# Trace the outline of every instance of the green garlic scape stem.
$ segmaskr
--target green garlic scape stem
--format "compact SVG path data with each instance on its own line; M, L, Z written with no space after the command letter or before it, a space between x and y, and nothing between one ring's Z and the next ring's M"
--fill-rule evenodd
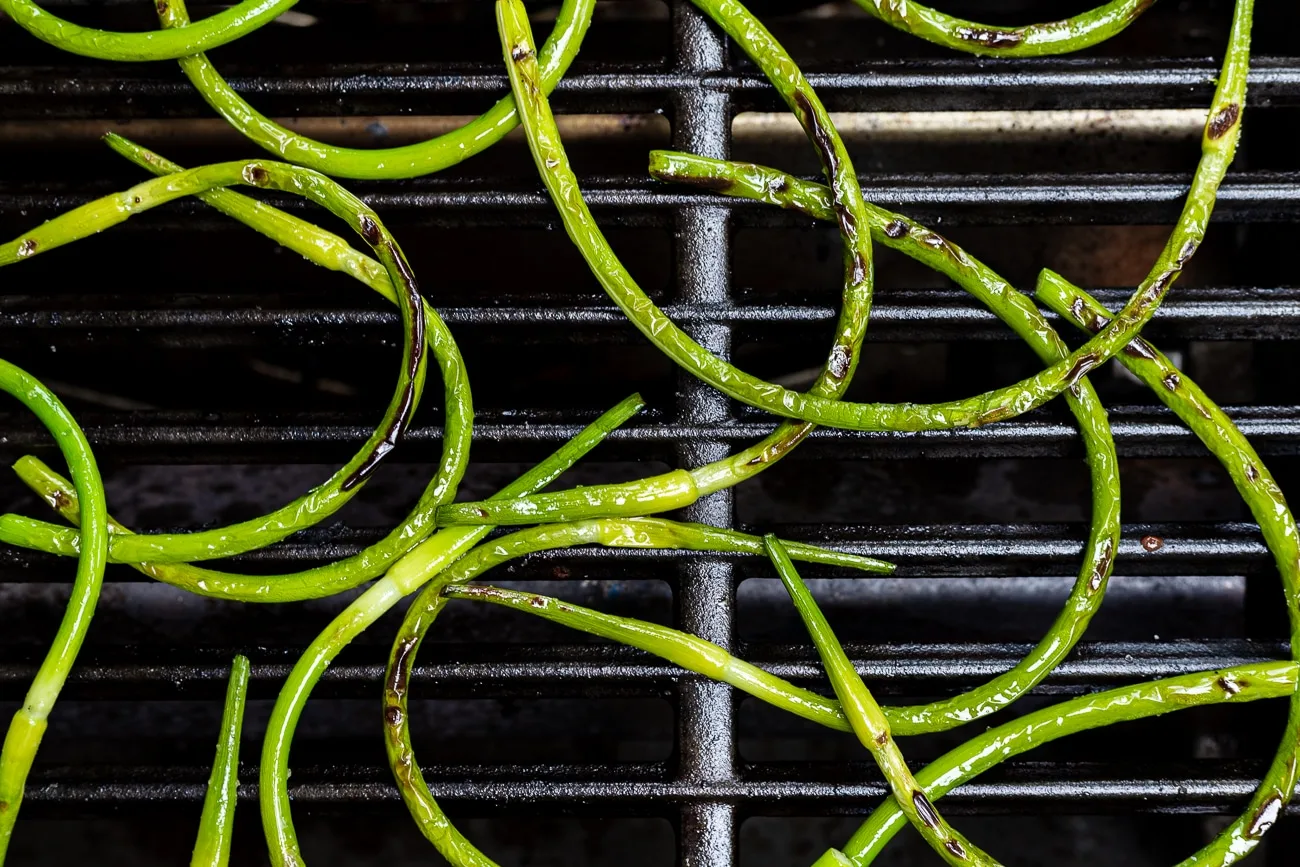
M1138 338L1116 358L1148 386L1195 433L1228 472L1256 520L1279 569L1291 627L1292 659L1300 658L1300 535L1293 515L1278 484L1247 439L1203 391L1145 339ZM1296 787L1300 742L1300 695L1293 696L1286 729L1277 753L1246 810L1212 842L1182 864L1186 866L1231 864L1252 850L1290 800ZM1064 318L1088 333L1104 326L1112 315L1101 304L1063 279L1056 277L1041 282L1037 296Z
M861 230L866 207L849 154L822 103L790 57L766 31L762 51L751 52L797 116L817 150L832 191L844 243L845 273L844 303L831 351L810 393L838 400L847 388L857 363L869 315L874 273L870 234ZM546 521L569 521L602 514L645 515L690 504L628 497L627 490L604 486L579 492L559 492L537 503L448 505L438 517L441 525L487 521L500 525L514 525ZM786 422L763 440L737 454L691 471L696 488L692 499L735 484L764 470L795 448L813 429L811 424ZM537 89L538 70L529 26L522 4L498 9L498 25L515 89L521 79L531 91ZM545 147L551 146L564 153L552 123L551 128L528 134L530 148L539 164L546 160ZM563 192L548 180L553 197ZM523 52L518 64L511 62L515 54ZM540 141L548 135L555 136L548 145ZM648 479L640 485L656 484Z
M179 59L182 70L207 103L231 125L255 143L280 158L342 179L405 179L434 173L464 161L495 144L519 124L513 97L507 94L484 114L456 130L419 143L399 147L367 149L337 147L294 133L257 111L234 91L204 54L197 54ZM564 0L552 31L540 52L542 84L549 95L570 66L590 25L596 0ZM169 0L156 5L164 29L191 26L184 0Z
M640 289L609 246L587 208L556 133L549 106L536 81L526 46L510 53L508 64L517 104L539 170L571 238L610 297L652 343L690 373L739 401L781 416L844 429L902 431L931 430L980 425L1017 416L1060 394L1130 341L1150 317L1202 239L1215 196L1238 142L1249 52L1249 31L1253 3L1238 4L1231 44L1203 137L1203 153L1185 209L1150 275L1110 326L1068 357L1020 383L966 399L935 404L857 404L797 393L757 378L712 355L676 326ZM694 0L748 53L760 42L763 26L736 0Z
M234 184L287 191L306 197L348 222L376 251L400 297L399 309L403 328L403 349L398 385L381 422L357 454L329 480L306 495L262 517L223 528L179 534L117 535L112 540L113 557L120 562L184 562L229 556L262 547L316 523L338 510L352 497L404 433L422 391L425 369L425 325L418 285L400 248L373 210L335 182L308 169L264 161L242 161L207 166L147 181L121 193L103 197L66 213L0 247L0 265L11 264L109 228L134 215L180 197ZM452 473L442 472L440 499L453 496L463 470L463 459ZM17 521L14 515L0 517L0 536Z
M849 732L851 728L838 702L792 684L752 664L733 656L718 645L682 631L641 620L610 615L540 594L475 584L452 585L442 587L441 594L445 598L489 602L542 618L579 631L605 638L645 651L690 671L730 685L778 708L834 729Z
M228 864L233 836L233 822L237 799L239 748L250 673L249 659L241 655L234 658L222 717L221 734L204 803L199 832L193 852L191 867L224 867Z
M106 31L80 26L49 13L30 0L0 0L0 9L24 29L41 40L70 53L104 60L123 61L150 61L171 60L191 55L229 43L261 27L295 5L298 0L244 0L195 24L169 31L127 32ZM158 0L160 6L168 0Z
M0 360L0 389L16 398L50 431L68 465L80 497L83 542L67 607L54 639L20 707L13 716L0 751L0 862L2 866L23 797L26 781L54 705L84 642L100 594L107 557L108 531L104 491L97 464L85 435L60 400L34 377L7 361Z
M932 801L938 800L950 791L1006 760L1068 735L1126 721L1153 717L1180 710L1224 703L1236 703L1296 695L1297 669L1296 662L1269 662L1185 675L1083 696L1038 710L980 734L931 763L917 774L917 781ZM886 844L906 823L897 803L892 798L880 806L856 832L842 851L858 867L871 864ZM1232 861L1219 860L1212 863L1226 864Z
M1065 605L1048 633L1018 665L973 691L922 706L888 708L896 734L909 735L952 728L990 714L1010 704L1041 681L1074 647L1102 602L1120 539L1120 479L1118 459L1104 407L1086 376L1064 394L1079 425L1089 467L1092 493L1092 518L1086 556ZM867 204L868 222L874 239L947 276L1006 323L1046 364L1067 357L1070 351L1034 303L985 264L952 242L904 216ZM790 208L818 219L834 219L828 188L767 167L657 150L651 154L650 171L658 179L697 185Z
M302 863L287 788L289 751L294 731L310 693L328 665L348 643L405 596L450 565L490 532L490 527L446 529L433 535L396 562L388 572L337 616L300 657L276 700L263 744L260 771L260 808L272 862L276 865L297 865ZM501 490L497 497L510 497L533 492L551 483L595 447L644 405L638 394L618 404L559 448L556 452Z
M446 398L441 470L431 481L409 515L380 541L345 559L295 573L276 575L240 575L183 564L135 564L136 569L164 582L205 596L251 602L284 602L323 597L352 588L374 578L433 531L436 505L447 496L447 480L456 478L468 459L472 426L472 401L463 360L448 327L426 300L424 307L427 344L441 370ZM384 266L350 247L343 239L312 224L229 189L215 189L200 195L202 200L323 267L348 273L395 304L397 297ZM0 522L0 541L72 556L76 553L76 535L48 523L16 518ZM21 479L67 519L75 523L76 497L69 484L37 459L25 456L14 465ZM110 135L105 139L115 151L161 175L184 169L121 137ZM640 408L639 398L630 398L626 410L630 415ZM130 532L124 526L113 524L113 533Z
M970 864L979 867L998 867L998 863L952 828L931 803L914 778L893 736L886 715L855 670L830 626L779 540L770 535L763 538L767 552L810 635L853 732L870 753L886 778L894 799L911 825L947 864L959 867ZM832 854L829 859L839 861L838 856Z
M1105 41L1123 30L1154 4L1155 0L1115 0L1070 18L1018 27L1002 27L985 25L953 17L909 0L855 0L858 6L887 24L925 40L966 53L1004 57L1032 57L1063 54L1083 50Z
M631 519L598 519L570 524L544 525L516 532L476 548L430 582L411 605L395 640L385 680L385 729L390 764L407 807L425 835L454 865L463 865L482 857L451 827L424 782L411 745L407 714L408 686L415 655L427 631L445 603L444 589L474 580L496 566L531 553L588 544L621 547L701 550L722 553L763 555L762 539L733 531L657 519L635 518ZM688 662L702 654L711 661L702 673L717 677L719 665L760 697L819 721L836 714L823 698L790 685L738 660L731 665L724 650L694 637L635 620L622 620L623 636L639 635L648 651L671 653L673 661ZM786 543L792 555L808 561L886 573L894 568L888 563L797 543ZM591 624L574 605L565 613L557 601L555 612ZM620 619L605 619L606 626ZM507 601L503 596L489 601Z

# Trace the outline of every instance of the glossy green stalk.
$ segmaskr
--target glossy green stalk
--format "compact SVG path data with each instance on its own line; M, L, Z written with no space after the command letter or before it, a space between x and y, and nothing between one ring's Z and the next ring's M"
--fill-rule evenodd
M291 815L291 806L287 789L289 752L293 733L312 689L335 656L366 628L402 598L453 563L491 531L491 527L452 528L434 534L395 563L384 576L356 599L316 638L295 665L274 706L263 745L260 770L260 808L271 857L274 865L299 865L302 861ZM498 492L497 497L511 497L536 491L551 483L597 445L644 404L636 394L597 419L542 462Z
M381 540L349 558L298 572L278 575L246 575L206 569L188 564L135 564L135 568L159 580L210 597L252 602L284 602L323 597L355 587L380 575L389 565L432 533L436 506L445 495L446 484L468 460L472 426L472 405L467 374L456 342L436 311L424 301L427 344L441 370L446 400L441 466L408 516ZM349 274L395 304L398 297L383 265L350 247L343 239L303 220L228 189L212 189L198 198L321 266ZM7 521L0 519L0 541L72 556L76 553L76 535L54 525L15 517ZM14 465L20 477L65 518L75 523L76 498L68 483L34 457L24 457ZM117 152L158 174L181 172L183 168L119 136L109 135L105 140ZM636 397L625 408L630 415L642 406ZM130 532L124 526L113 525L113 533Z
M953 867L997 867L997 862L952 828L931 803L914 778L893 736L884 712L852 665L824 615L804 583L780 541L770 535L763 538L767 552L809 633L853 732L870 753L886 778L894 799L909 822L944 861ZM839 859L832 853L830 860Z
M599 519L568 524L543 525L516 532L476 548L428 584L409 609L393 645L385 681L385 727L389 761L406 805L424 834L452 864L490 863L450 825L424 782L411 745L407 709L410 672L420 644L446 601L443 592L450 587L466 584L505 562L534 553L586 544L620 547L699 550L723 553L764 554L762 539L733 531L657 519L633 518L629 519ZM687 666L704 656L703 674L714 677L721 671L760 698L814 719L834 725L835 709L822 698L729 657L719 648L692 636L637 621L605 618L559 602L549 615L540 608L532 613L579 621L592 631L621 628L620 640L645 641L637 645ZM792 556L814 562L888 573L894 567L881 561L787 542ZM498 596L489 600L510 604L509 596Z
M862 404L835 401L812 394L801 394L751 376L708 352L679 328L645 295L613 252L589 212L557 136L547 100L538 87L526 43L513 38L508 63L513 89L538 167L569 234L605 291L652 343L690 373L739 401L780 416L845 429L891 431L935 430L980 425L1011 418L1039 406L1064 391L1130 341L1150 317L1202 239L1218 188L1238 142L1249 55L1249 34L1253 5L1247 1L1237 7L1231 44L1211 109L1203 140L1203 154L1183 213L1151 272L1112 325L1069 356L1024 381L966 399L933 404ZM748 53L762 43L767 32L737 0L693 0Z
M579 631L605 638L645 651L692 672L726 683L773 706L834 729L847 732L852 730L838 702L792 684L727 652L716 644L672 628L636 619L610 615L540 594L505 589L486 585L446 585L441 592L444 598L488 602L542 618Z
M0 360L0 390L15 397L51 432L70 470L80 497L83 542L67 607L56 635L19 709L13 715L0 752L0 862L2 866L23 797L25 784L52 709L84 642L100 594L107 557L108 531L104 491L97 465L85 435L60 400L34 377L9 362Z
M239 750L250 670L249 660L241 655L234 658L222 717L221 734L204 803L199 832L192 856L191 867L224 867L228 864L233 836L233 822L237 799Z
M850 156L821 101L783 48L761 26L746 48L792 109L816 148L833 195L844 245L844 300L832 348L809 393L836 401L844 394L856 368L870 310L874 273L870 233L863 231L866 208ZM439 524L469 523L522 524L539 520L564 521L609 514L646 515L680 507L686 503L642 497L628 498L626 490L604 487L579 494L560 492L544 503L460 504L445 508L439 518ZM733 485L764 470L790 452L814 429L809 423L785 422L765 439L735 455L691 471L698 497ZM530 28L521 2L497 6L498 26L513 88L535 93L539 88L539 75ZM536 120L525 127L532 153L539 166L551 166L556 156L564 162L564 151L544 97L536 108ZM575 184L567 187L562 176L542 171L552 198L572 197L576 207L584 207ZM671 482L667 477L641 482L645 486ZM611 511L611 504L634 506Z
M1072 650L1101 604L1118 547L1120 528L1120 481L1118 460L1104 408L1086 376L1064 395L1079 425L1090 469L1093 517L1085 558L1071 593L1051 629L1022 662L978 689L927 705L889 709L896 734L909 735L952 728L1002 709L1039 683ZM1008 325L1047 364L1068 357L1069 349L1032 301L980 261L944 237L900 215L867 204L868 224L875 240L906 255L953 280ZM764 166L711 159L664 150L651 153L650 172L659 179L696 185L797 210L818 219L835 218L828 188Z
M0 9L24 29L41 40L70 53L104 60L125 61L153 61L177 59L229 43L259 28L296 4L297 0L245 0L187 27L169 31L126 32L106 31L81 26L55 16L30 0L0 0ZM158 0L160 6L168 0Z
M403 179L434 173L464 161L494 145L519 124L513 97L507 94L484 114L456 130L419 143L399 147L368 149L337 147L294 133L257 111L230 86L204 54L197 54L179 59L182 70L207 103L231 125L255 143L284 160L306 166L335 177L359 179ZM590 25L596 0L564 0L552 31L540 52L542 86L549 95L572 63ZM170 0L156 5L164 29L191 26L184 0Z
M1281 578L1291 627L1292 659L1300 659L1300 530L1278 484L1247 439L1203 391L1145 339L1138 338L1116 358L1146 385L1188 426L1222 464L1253 514L1274 558ZM1297 763L1300 758L1300 697L1293 695L1287 726L1278 751L1245 812L1199 853L1184 861L1183 865L1216 865L1232 863L1251 851L1291 798L1297 784ZM1105 327L1112 314L1080 289L1057 277L1040 282L1038 297L1069 322L1089 332Z
M916 777L928 798L935 802L954 789L1004 761L1065 736L1126 721L1149 718L1184 709L1296 695L1297 667L1296 662L1268 662L1184 675L1080 697L1043 708L982 733L927 765ZM870 864L906 822L896 801L891 798L872 814L842 850L857 867Z
M1070 18L1018 27L1004 27L985 25L957 18L908 0L855 0L858 6L879 19L898 29L934 43L966 53L1004 57L1033 57L1071 53L1097 45L1122 31L1152 5L1156 0L1115 0Z
M336 183L310 170L281 163L255 161L215 164L148 181L121 193L104 197L68 212L0 247L0 266L42 253L116 225L134 215L180 197L235 184L292 192L314 201L349 223L374 249L398 292L403 330L403 354L397 387L381 422L357 454L328 481L293 502L262 517L223 528L179 534L117 535L112 539L113 558L121 562L184 562L229 556L273 543L334 513L354 495L404 432L422 392L425 369L425 320L419 288L400 248L373 210ZM464 467L463 454L455 466L444 465L439 475L439 500L453 496ZM0 536L16 522L26 527L15 515L0 517ZM453 384L463 386L463 367ZM63 531L75 539L75 531Z

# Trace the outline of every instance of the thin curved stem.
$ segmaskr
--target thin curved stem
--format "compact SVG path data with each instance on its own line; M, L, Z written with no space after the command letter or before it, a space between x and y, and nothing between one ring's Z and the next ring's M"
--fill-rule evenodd
M237 800L239 749L250 671L249 660L240 654L234 658L221 723L221 734L206 795L198 834L191 861L191 867L227 867L233 838L233 821Z
M990 26L951 16L909 0L854 0L858 6L891 26L925 40L966 53L1004 57L1034 57L1072 53L1097 45L1122 31L1154 4L1155 0L1113 0L1086 12L1064 19L1016 27Z
M207 103L235 129L278 158L340 178L363 179L405 179L434 173L459 163L491 147L519 124L513 97L507 94L485 113L460 128L423 142L399 147L372 149L359 149L340 147L313 140L283 127L256 110L231 87L205 55L199 54L179 59L182 70ZM540 51L542 83L548 95L571 66L590 24L596 0L563 0L553 30ZM184 0L168 0L157 5L160 20L166 29L191 26Z
M56 395L28 373L6 361L0 360L0 390L18 399L51 432L69 468L81 500L81 550L68 604L54 639L21 705L11 720L0 753L0 862L2 866L23 797L26 780L47 725L47 720L84 642L100 594L107 557L108 531L105 496L97 464L85 435Z
M424 305L427 345L441 371L446 395L441 474L436 474L409 515L380 541L345 559L294 573L275 575L247 575L207 569L188 564L134 563L136 569L162 581L205 596L251 602L282 602L318 598L356 587L374 578L433 531L436 505L444 495L445 479L468 460L472 427L472 403L463 358L446 324L426 300ZM310 223L231 190L219 188L198 195L200 199L322 267L349 274L395 304L398 298L384 266L352 248L341 238ZM0 520L0 541L75 557L76 535L54 525L17 517ZM14 465L21 479L67 519L75 524L76 496L67 482L35 458L25 456ZM159 175L184 171L180 166L119 136L109 135L105 140L117 152ZM618 425L642 406L639 397L633 397L615 412ZM113 533L129 532L124 526L114 525Z
M108 31L81 26L61 18L43 9L31 0L0 0L0 9L24 29L39 39L69 53L105 60L134 62L172 60L212 49L233 41L259 28L294 6L297 0L246 0L189 26L169 31L126 32ZM156 0L160 6L165 6L168 0Z
M764 541L768 554L809 633L853 732L872 756L884 775L894 798L908 821L939 856L952 867L963 867L968 864L978 867L999 867L998 863L953 828L934 807L912 774L892 734L884 712L852 665L824 615L799 575L785 548L774 536L765 536Z
M353 639L401 599L447 567L489 533L491 528L446 529L430 537L395 563L382 578L355 600L317 637L295 665L277 699L263 744L260 772L260 804L264 830L273 862L277 865L302 864L287 787L289 751L295 729L310 692L333 658ZM603 415L542 462L500 491L498 497L516 496L542 489L581 459L642 405L639 396L632 396Z
M1252 446L1231 421L1200 388L1145 339L1139 338L1116 357L1186 424L1224 467L1256 520L1274 558L1281 580L1291 627L1292 658L1300 661L1300 531L1281 489ZM1230 864L1252 851L1292 797L1297 783L1297 764L1300 759L1300 695L1292 697L1288 721L1280 745L1264 777L1245 811L1207 846L1181 864L1185 866ZM1037 297L1068 321L1088 332L1104 327L1111 313L1080 289L1055 275L1040 283Z
M548 103L539 86L530 54L522 42L508 57L512 88L537 166L570 237L609 296L653 344L689 373L741 402L780 416L843 429L893 431L937 430L980 425L1011 418L1039 406L1069 388L1127 344L1147 322L1202 240L1217 190L1237 147L1246 82L1253 3L1238 4L1229 49L1202 141L1202 155L1185 207L1166 245L1149 274L1111 325L1063 360L1018 383L961 400L930 404L850 403L794 392L746 373L708 352L678 327L640 289L609 246L586 205L557 134ZM776 41L737 0L693 0L756 61Z
M1269 662L1185 675L1080 697L1040 709L982 733L927 765L916 777L929 799L936 801L959 786L1004 761L1065 736L1126 721L1149 718L1184 709L1227 703L1236 703L1296 695L1297 667L1296 662ZM872 863L884 846L906 823L898 805L892 798L877 809L844 846L842 852L858 867Z
M310 170L281 163L254 161L211 165L144 182L124 192L93 201L45 223L0 248L0 266L29 258L121 223L133 215L175 199L224 186L241 184L296 193L316 202L348 222L376 252L398 294L403 333L403 351L397 387L381 422L358 453L326 482L304 496L264 516L222 528L178 534L116 535L111 542L114 559L120 562L185 562L229 556L271 544L332 514L354 496L385 455L394 448L407 427L423 387L426 361L425 311L415 278L394 238L371 209L332 180ZM439 469L433 505L454 495L468 455L456 454ZM468 392L458 354L452 364L444 365L448 388L456 389L448 398L468 402ZM0 536L27 532L30 523L14 515L0 517ZM455 414L458 421L468 418L468 408ZM73 540L76 532L59 530Z

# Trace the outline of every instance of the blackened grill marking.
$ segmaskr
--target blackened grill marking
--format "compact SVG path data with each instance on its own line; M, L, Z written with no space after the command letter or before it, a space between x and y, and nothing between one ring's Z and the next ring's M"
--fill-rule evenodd
M1241 109L1239 104L1231 103L1217 112L1207 125L1207 136L1213 140L1223 137L1236 123L1240 116Z
M1075 384L1090 370L1099 362L1100 356L1095 353L1085 353L1078 358L1072 365L1067 372L1066 377L1066 381L1071 384Z
M922 822L932 829L937 829L940 825L940 818L935 809L925 794L919 790L914 790L913 797L913 803Z
M1156 352L1153 346L1143 338L1139 337L1123 348L1122 352L1130 356L1147 360L1155 360L1157 356Z
M169 3L165 0L159 0L156 5L157 14L161 17L166 15L169 10Z
M948 839L944 844L945 847L954 857L963 859L967 857L964 847L955 839Z
M881 747L883 747L887 745L889 741L889 732L882 732L874 739L876 744Z
M17 246L17 254L21 257L25 257L33 255L38 250L38 242L34 239L29 238L24 240Z
M1253 482L1259 479L1260 475L1259 471L1255 465L1252 462L1251 464L1247 464L1245 472L1247 479Z
M55 490L50 497L50 504L56 510L61 512L71 506L71 497L65 492L61 490Z
M385 723L391 728L395 729L401 726L404 719L404 715L399 707L395 705L387 705L384 712Z
M252 164L245 167L242 172L243 179L251 185L258 187L266 186L270 179L269 174L266 169L256 164Z
M359 225L360 233L367 242L373 245L378 243L380 238L380 231L377 223L370 215L364 214L360 217Z
M1219 677L1216 682L1220 689L1227 695L1234 696L1240 693L1241 687L1237 682L1226 677Z
M386 688L387 692L399 698L406 695L408 689L410 668L408 660L415 651L419 643L419 637L412 636L407 638L398 646L392 662L392 667Z
M1088 586L1090 591L1094 593L1100 590L1110 570L1114 559L1115 547L1113 538L1109 537L1103 541L1101 554L1096 563Z
M1177 372L1170 372L1161 380L1165 388L1171 391L1176 391L1181 383L1181 378Z
M899 239L906 236L909 231L908 225L900 219L896 219L885 226L884 233L887 237L894 239Z
M426 345L426 325L421 297L416 279L409 265L390 240L383 245L399 273L399 287L404 290L401 296L411 320L411 344L407 360L406 381L399 400L398 409L380 439L340 487L342 491L350 490L366 480L375 470L386 455L397 446L409 425L416 398L416 384Z
M1247 832L1249 836L1256 838L1262 837L1275 823L1283 805L1282 798L1274 797L1264 803L1256 813L1250 827Z
M525 44L518 44L511 49L511 58L516 62L521 62L532 55L533 51Z

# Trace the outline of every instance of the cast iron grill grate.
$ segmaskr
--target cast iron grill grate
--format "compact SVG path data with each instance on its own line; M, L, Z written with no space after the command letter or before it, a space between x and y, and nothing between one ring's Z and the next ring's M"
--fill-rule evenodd
M316 273L196 203L180 202L70 249L3 271L0 322L5 352L66 395L100 454L117 517L140 529L166 529L244 517L302 490L365 435L387 393L397 317L337 276ZM416 743L434 791L502 863L625 861L715 867L809 860L843 837L885 787L852 743L764 712L730 691L639 655L461 604L415 669ZM841 112L868 198L941 228L1024 287L1047 264L1118 301L1150 260L1182 199L1231 10L1222 0L1163 1L1119 39L1084 56L1009 63L953 57L901 37L845 7L755 6L802 62L831 110ZM813 572L815 590L874 690L898 702L952 693L1009 666L1043 630L1077 566L1087 519L1086 482L1071 421L1052 409L984 429L909 436L818 431L797 454L750 486L704 500L683 517L837 544L898 562L900 577L883 580ZM686 2L603 1L582 56L555 96L589 200L638 280L707 346L766 376L798 377L818 361L835 314L839 263L834 232L754 203L657 185L644 176L644 151L655 146L756 159L811 175L814 154L767 113L780 109L765 81ZM466 496L484 494L636 387L651 406L571 477L583 483L708 462L765 432L770 422L678 374L644 345L598 291L567 244L517 137L441 176L400 183L349 183L388 218L466 353L480 418ZM202 794L228 661L239 650L254 659L254 695L244 759L254 762L270 701L296 655L341 603L247 609L186 598L113 566L97 620L34 776L13 863L55 863L90 852L108 863L172 863L183 855ZM1109 367L1097 375L1125 467L1126 530L1110 595L1087 640L1024 706L1116 684L1285 655L1277 576L1225 477L1173 417ZM1246 138L1204 252L1148 331L1240 422L1288 492L1300 466L1300 297L1289 237L1300 211L1300 57L1290 39L1300 15L1277 2L1260 9ZM944 800L963 828L1010 863L1172 864L1244 802L1281 726L1280 708L1250 705L1174 716L1066 741L988 775ZM326 139L384 143L426 135L448 116L477 112L506 89L486 2L319 3L304 27L272 26L212 55L250 101ZM173 64L98 65L56 54L0 20L0 226L6 236L139 177L93 142L109 124L185 164L257 154L211 118ZM801 682L820 684L812 652L763 564L695 555L581 549L529 560L492 580L522 582L596 607L674 623ZM376 692L392 624L385 620L326 674L297 738L291 786L307 856L314 863L423 863L430 855L409 825L383 764ZM855 395L888 399L956 397L1030 373L1034 361L954 288L881 253L879 298ZM355 552L399 516L420 486L441 431L432 396L402 449L340 521L239 561L251 569L293 569ZM69 563L9 550L0 552L0 712L19 700L60 611ZM958 4L951 11L1022 22L1078 10L1036 0ZM0 458L53 451L28 418L3 413ZM151 9L101 0L66 11L85 22L151 27ZM260 858L252 764L246 770L236 864ZM1264 865L1296 863L1296 820L1287 816L1257 857ZM40 513L15 480L0 488L4 508ZM930 736L907 750L917 763L938 756L953 737ZM901 839L886 864L930 863ZM1141 549L1144 534L1166 540L1159 552Z

